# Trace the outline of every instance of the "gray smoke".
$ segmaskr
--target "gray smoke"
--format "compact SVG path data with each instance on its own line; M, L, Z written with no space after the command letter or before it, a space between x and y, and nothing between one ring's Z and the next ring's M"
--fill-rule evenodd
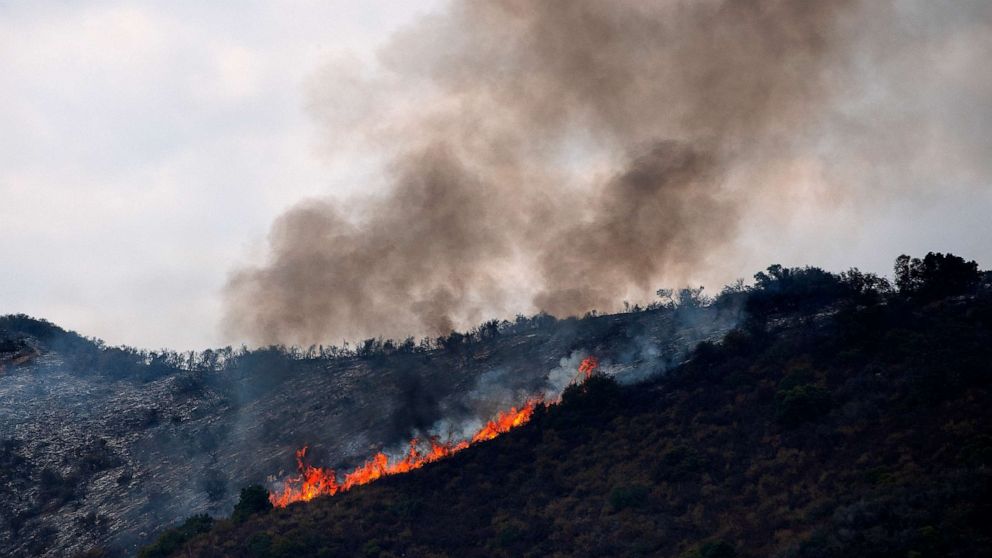
M924 150L921 142L868 144L903 127L900 109L923 111L919 99L893 96L914 77L907 71L876 72L911 50L939 44L977 24L991 21L987 2L961 2L941 9L932 3L846 0L554 1L497 0L486 2L457 2L398 34L380 53L378 69L334 64L314 80L313 111L328 128L328 142L340 158L363 149L379 152L386 161L385 186L362 198L309 200L284 213L272 227L267 261L234 271L226 288L226 328L231 336L256 342L313 343L344 338L438 334L492 317L539 310L565 316L615 308L622 299L644 300L661 284L680 284L716 265L715 260L731 251L744 221L796 201L788 194L796 169L827 168L817 176L844 180L829 197L891 196L877 169L895 167ZM986 128L963 135L969 161L983 161L989 145ZM912 23L955 9L970 17L946 18L925 36L913 31ZM973 31L961 48L972 54L989 42ZM852 102L880 93L887 110ZM988 78L975 79L975 93L987 92ZM871 122L864 115L885 113Z

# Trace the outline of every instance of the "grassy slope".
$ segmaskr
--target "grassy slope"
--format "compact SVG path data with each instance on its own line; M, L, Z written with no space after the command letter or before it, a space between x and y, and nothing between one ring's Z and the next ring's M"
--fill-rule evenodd
M570 391L562 405L548 410L517 431L411 474L389 478L342 495L267 513L237 524L224 520L184 547L183 556L681 556L976 556L988 552L992 477L992 404L989 382L992 359L992 295L945 300L923 304L894 298L887 304L855 305L853 300L840 301L837 314L794 313L732 333L719 345L703 345L691 362L654 383L623 389L604 379Z

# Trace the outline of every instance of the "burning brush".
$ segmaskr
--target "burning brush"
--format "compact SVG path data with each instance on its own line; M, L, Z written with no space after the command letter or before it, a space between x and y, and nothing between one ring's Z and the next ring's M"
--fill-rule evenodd
M295 452L299 475L288 478L282 492L271 492L269 498L275 507L284 507L295 502L311 500L319 496L330 496L349 490L355 486L367 484L385 476L405 473L447 457L478 443L490 440L506 432L529 422L537 406L546 402L544 397L534 397L527 400L520 408L514 407L500 412L467 440L442 442L436 437L411 439L406 454L401 458L393 460L380 451L362 465L347 473L340 479L333 469L313 466L306 462L308 445ZM581 362L572 383L583 382L593 375L599 364L597 357L589 356Z

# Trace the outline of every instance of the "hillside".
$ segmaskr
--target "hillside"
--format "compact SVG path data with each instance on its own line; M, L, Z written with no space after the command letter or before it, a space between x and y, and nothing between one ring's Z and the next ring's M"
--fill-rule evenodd
M880 279L853 271L837 277L813 268L791 270L773 266L746 292L748 319L718 342L700 343L687 362L648 382L622 387L605 372L567 390L560 405L539 409L528 424L437 463L340 494L271 511L247 489L233 519L193 518L145 550L142 556L380 556L681 556L698 557L987 556L992 546L988 525L992 524L992 385L992 290L988 276L962 260L932 254L923 260L898 260L895 291Z
M194 514L227 515L237 500L239 488L253 482L275 482L293 469L293 452L307 443L315 460L335 466L353 464L380 449L389 449L443 419L469 422L490 416L494 409L517 403L518 393L548 390L548 373L578 350L595 350L628 368L629 374L662 369L680 362L698 340L719 337L738 321L735 307L681 309L658 306L646 311L561 320L545 315L484 324L472 331L416 342L370 339L355 346L295 348L222 348L193 354L114 347L28 316L0 316L0 556L62 556L99 548L109 556L132 556L178 518Z

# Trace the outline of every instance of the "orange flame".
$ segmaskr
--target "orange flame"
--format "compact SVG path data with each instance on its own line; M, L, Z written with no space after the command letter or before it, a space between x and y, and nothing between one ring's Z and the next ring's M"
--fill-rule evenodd
M584 374L584 379L589 379L598 367L599 363L597 357L593 356L587 356L580 364L578 368L579 373Z
M308 501L323 495L332 495L349 490L355 486L367 484L385 476L405 473L458 452L475 443L490 440L529 421L538 404L542 402L542 398L532 398L519 409L515 407L501 412L493 419L489 421L469 440L457 442L441 442L435 437L423 441L415 437L410 441L407 453L400 459L391 461L385 453L379 452L362 465L345 474L341 482L333 469L312 466L304 461L309 447L305 446L295 453L299 475L288 479L282 493L270 493L270 500L275 507L284 507L293 502Z
M416 438L410 440L408 452L400 459L391 461L385 453L379 452L363 464L345 475L341 482L333 469L312 466L306 462L307 445L296 452L296 458L299 475L288 478L281 493L272 492L268 497L275 507L284 507L294 502L309 501L319 496L331 496L374 481L385 476L406 473L459 452L474 444L492 439L528 422L532 417L537 405L544 402L543 398L536 397L529 400L519 409L515 407L500 412L468 440L441 442L436 436L423 440ZM589 378L598 366L598 360L591 356L583 360L578 369L584 380Z

